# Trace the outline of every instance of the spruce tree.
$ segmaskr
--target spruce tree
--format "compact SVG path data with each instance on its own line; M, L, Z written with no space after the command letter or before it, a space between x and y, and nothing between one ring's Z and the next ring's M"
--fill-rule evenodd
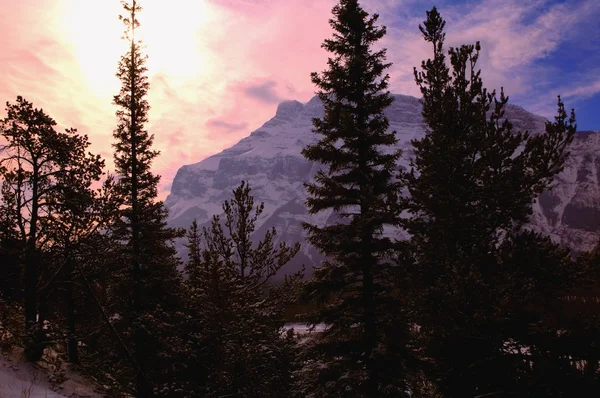
M189 250L188 257L188 262L186 263L185 270L189 279L194 280L198 278L201 271L202 261L201 231L199 227L196 219L194 219L186 235L187 242L184 246Z
M243 182L233 193L233 198L223 203L224 218L217 216L213 217L210 227L203 229L203 246L200 259L197 250L200 242L197 223L193 223L188 233L189 260L187 266L189 278L186 282L188 321L185 327L189 335L185 350L188 363L184 386L180 389L194 396L216 397L227 396L262 397L280 397L289 396L292 348L289 341L282 337L285 309L291 304L301 273L290 275L282 286L271 286L272 279L298 253L299 245L275 244L276 229L268 230L260 241L252 241L257 221L264 208L264 204L255 205L249 186Z
M324 166L316 175L314 181L306 184L308 195L307 204L310 215L325 211L336 211L341 221L329 226L304 224L310 242L329 259L316 268L307 288L308 297L322 304L310 317L311 324L325 323L326 329L312 340L314 376L304 384L309 391L299 391L319 396L401 396L406 393L405 376L399 368L395 355L400 355L405 342L401 325L396 331L396 342L401 349L389 350L384 330L388 328L393 311L399 313L403 310L390 304L391 257L396 243L382 235L383 227L397 225L400 209L398 197L401 186L395 177L396 164L401 152L390 148L397 142L394 132L388 132L389 122L383 112L394 100L387 90L389 75L383 73L391 64L385 63L386 49L374 50L373 45L385 35L386 28L377 26L378 15L369 16L356 0L342 0L332 9L333 17L330 22L335 34L321 46L332 54L328 61L329 68L321 73L311 73L312 82L320 89L318 96L324 105L325 117L313 119L314 132L320 136L318 142L305 148L302 153L308 159ZM311 373L305 369L303 375Z
M112 231L114 237L126 246L116 267L120 282L111 287L112 294L117 298L115 312L122 314L117 326L124 331L135 360L135 392L137 396L147 397L161 390L162 374L169 369L164 350L168 350L163 333L169 333L169 310L179 307L179 293L180 277L177 268L179 262L173 242L182 233L166 226L168 212L161 201L156 201L160 177L151 172L152 162L160 153L152 148L154 137L145 128L148 118L149 105L146 99L149 87L146 64L146 57L143 53L141 43L135 35L139 23L137 16L142 9L138 1L134 0L130 2L122 2L126 14L120 17L126 27L125 36L130 44L129 49L119 62L117 75L122 84L119 94L115 96L113 102L118 108L116 114L118 122L114 135L114 158L118 180L116 188L122 199L121 217L116 218ZM120 264L127 267L118 269Z
M554 396L558 397L581 396L593 396L600 388L600 375L593 370L598 364L597 332L598 328L597 316L598 304L586 305L585 299L581 302L579 297L573 302L565 298L572 295L577 296L591 287L594 277L584 259L573 260L570 250L552 242L550 238L530 231L521 231L504 240L500 248L499 269L489 276L497 283L493 288L498 298L493 302L496 306L493 326L500 330L505 339L506 351L502 353L500 366L486 369L486 377L502 387L504 391L521 396Z
M557 248L551 248L541 236L528 236L522 228L532 211L532 204L543 190L551 187L552 180L563 168L569 145L575 133L574 114L568 117L559 96L558 114L554 122L547 122L545 134L533 135L515 130L504 114L508 99L502 90L499 96L485 89L477 65L480 43L448 49L449 66L446 59L444 21L434 6L420 30L425 40L433 46L433 58L423 62L419 72L415 67L415 78L423 95L423 116L426 127L425 136L413 142L415 157L411 164L413 170L405 176L410 195L409 206L410 216L405 226L411 234L416 264L414 284L416 323L421 326L420 336L425 343L424 357L433 362L435 372L431 378L438 380L443 396L454 397L516 394L515 379L527 384L527 376L523 376L523 358L507 347L510 342L522 345L532 324L519 314L543 293L544 286L554 286L556 293L572 282L564 271L572 265Z
M563 328L569 331L565 337L563 344L571 350L570 356L584 365L585 386L592 386L600 390L600 303L598 299L600 292L600 242L590 252L581 254L577 259L584 271L577 288L572 290L577 298L575 303L570 303L562 308L568 326Z

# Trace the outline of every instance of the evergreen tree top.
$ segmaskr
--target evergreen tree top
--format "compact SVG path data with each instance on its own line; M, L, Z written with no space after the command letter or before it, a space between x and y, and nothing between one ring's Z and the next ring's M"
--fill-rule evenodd
M119 20L121 20L125 26L125 33L124 38L133 42L135 42L135 29L140 26L139 21L135 15L143 10L140 4L140 0L134 0L130 3L129 1L121 0L122 8L128 13L124 15L119 15Z
M444 30L446 22L443 20L436 7L433 7L431 11L426 11L427 17L423 24L424 25L419 25L419 29L423 35L425 40L428 42L434 43L434 47L438 43L444 42L445 36Z
M131 46L121 58L118 65L117 76L122 83L120 91L113 99L113 104L118 107L116 114L118 120L117 127L113 134L116 141L113 145L115 149L114 156L117 173L123 177L119 182L124 194L130 197L130 202L154 200L158 194L158 184L160 177L151 172L152 161L161 153L153 148L154 136L145 129L145 125L148 121L148 113L150 107L146 98L149 88L146 63L147 57L142 51L141 44L134 38L135 28L140 25L136 16L142 9L137 1L128 2L122 0L122 5L127 14L118 17L125 24L125 39L131 42Z

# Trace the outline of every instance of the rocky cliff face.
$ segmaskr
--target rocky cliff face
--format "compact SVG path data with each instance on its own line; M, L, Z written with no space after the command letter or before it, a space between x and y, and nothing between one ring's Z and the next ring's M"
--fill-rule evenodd
M303 183L313 177L319 166L302 158L301 151L304 146L317 140L317 136L312 131L312 118L321 116L324 112L320 101L315 97L305 104L295 101L287 101L280 104L274 117L235 145L198 163L181 167L173 181L171 193L165 202L170 212L169 225L188 228L194 218L201 224L209 222L212 215L221 213L221 202L232 197L232 191L243 179L250 183L256 202L265 202L265 210L259 222L258 236L262 236L267 228L276 227L279 238L289 242L299 241L303 244L302 253L287 271L291 271L303 262L309 267L322 259L317 251L305 242L301 222L306 221L322 225L331 222L336 217L331 211L309 216L304 205L306 194ZM577 251L588 250L597 242L600 211L600 132L577 133L565 171L558 177L555 188L541 195L535 207L530 227L545 234ZM386 110L391 130L395 130L404 154L399 164L400 169L407 167L412 153L410 141L423 135L421 106L417 98L395 94L395 102ZM506 115L517 128L535 133L543 133L546 119L509 104Z
M534 213L530 224L533 229L549 235L556 241L565 245L578 252L592 249L600 241L600 132L579 132L576 137L570 149L571 155L568 159L565 169L557 178L552 190L541 195L534 207Z

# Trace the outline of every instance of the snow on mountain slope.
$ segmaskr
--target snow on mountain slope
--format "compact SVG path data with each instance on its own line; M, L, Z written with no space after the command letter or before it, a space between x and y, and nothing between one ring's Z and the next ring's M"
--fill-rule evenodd
M208 222L213 214L221 214L221 203L232 196L232 191L243 180L249 181L256 201L265 203L265 211L259 222L258 236L263 235L266 228L275 227L281 239L290 242L299 241L303 243L302 253L288 272L302 262L309 266L317 263L321 258L315 249L304 243L304 236L300 223L304 221L320 224L331 223L335 216L331 211L309 216L304 205L306 194L303 184L314 176L318 166L302 157L301 151L307 144L315 142L318 137L312 131L312 118L323 115L322 103L315 97L305 104L295 101L285 101L278 106L275 116L261 127L233 146L198 163L184 166L179 169L173 182L171 192L165 203L170 211L169 225L188 228L194 218L201 224ZM579 133L572 149L572 156L553 191L542 195L534 207L532 227L577 250L588 250L597 240L595 233L600 217L595 210L599 208L600 160L597 155L600 151L600 133ZM412 153L410 141L423 135L421 104L417 98L403 95L394 95L395 101L386 111L390 124L390 129L395 131L404 154L398 167L407 167ZM534 133L543 133L546 119L528 112L519 106L508 105L506 115L516 128Z
M576 137L570 149L571 155L568 159L564 170L556 179L554 188L548 192L544 192L534 206L534 212L531 222L532 229L548 234L556 241L577 251L589 250L600 241L600 132L579 132Z

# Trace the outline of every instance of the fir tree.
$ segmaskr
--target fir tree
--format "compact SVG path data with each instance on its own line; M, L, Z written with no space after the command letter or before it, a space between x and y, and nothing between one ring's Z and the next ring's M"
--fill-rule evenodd
M186 234L187 242L184 246L189 250L188 257L188 262L186 263L185 270L189 279L192 280L199 278L200 268L202 265L202 258L201 235L202 233L198 226L197 220L195 218Z
M139 23L137 16L142 9L138 1L134 0L130 2L122 2L126 15L120 17L126 28L125 35L130 44L129 50L122 56L118 66L117 76L122 84L119 94L115 96L113 102L118 108L116 113L118 124L113 136L116 140L114 157L118 179L117 190L123 199L121 217L116 219L112 231L114 238L126 244L119 263L127 266L116 270L122 282L111 286L112 293L119 299L115 311L122 314L118 327L122 329L131 343L136 366L135 389L137 396L147 397L160 390L162 376L170 367L163 351L168 350L164 333L168 334L169 328L169 310L178 308L180 276L176 268L179 262L172 240L181 236L180 232L165 226L168 213L162 202L156 200L160 176L153 174L151 170L152 161L160 153L152 148L154 137L145 128L148 118L149 105L146 99L149 87L145 56L140 42L135 35ZM129 296L121 297L127 291Z
M549 238L530 231L523 231L504 240L499 249L500 256L498 269L489 277L497 283L493 288L497 298L492 304L496 304L494 326L501 331L506 340L501 365L488 370L486 377L501 385L503 390L521 396L554 396L558 397L581 396L593 396L600 387L600 375L590 370L598 365L597 333L598 329L597 315L598 305L580 307L578 301L565 300L565 296L576 295L593 285L593 274L583 259L574 260L569 249L561 247ZM506 379L499 378L497 374L507 374Z
M234 192L233 199L223 203L224 221L218 216L213 217L210 227L203 230L204 246L201 259L197 258L199 239L197 223L193 223L188 234L189 259L187 267L190 278L186 282L188 321L185 329L189 331L186 354L190 361L187 382L183 390L190 394L209 397L232 396L257 397L273 397L288 396L290 384L291 347L289 341L282 338L285 308L291 304L300 273L291 275L281 287L270 286L271 279L298 253L299 245L290 246L283 242L277 247L274 242L276 230L270 229L260 241L253 243L252 237L256 227L256 223L264 208L264 204L255 206L250 187L243 182Z
M491 394L510 395L520 388L514 386L516 380L527 382L527 376L523 376L522 358L506 347L508 340L522 344L525 337L523 330L532 325L519 318L516 308L524 308L552 281L557 291L571 283L563 271L571 266L555 248L550 248L541 237L527 237L521 228L528 220L533 202L544 189L550 188L554 176L563 169L568 147L575 133L574 114L568 117L559 98L556 121L546 123L546 133L538 135L515 131L504 115L508 99L502 90L499 97L484 88L477 65L480 43L448 49L450 60L448 67L444 46L444 21L434 6L420 30L426 40L433 46L433 58L423 62L419 72L415 67L415 78L423 95L423 116L426 126L425 137L413 142L416 154L412 163L413 172L406 175L410 198L409 203L410 217L406 226L412 237L416 264L415 285L417 323L421 326L420 336L425 342L424 356L432 361L437 372L431 377L437 380L444 396L459 397ZM527 259L530 273L527 286L520 277L525 270L517 266ZM547 257L543 263L521 256L524 252ZM533 295L525 295L526 285Z
M396 346L392 351L386 341L384 330L388 328L392 311L402 312L389 302L392 287L389 283L392 275L390 258L394 250L394 242L382 234L384 226L397 225L400 209L398 198L400 185L395 178L396 164L401 152L389 149L397 142L394 132L387 132L389 123L383 112L394 100L387 90L389 75L383 75L390 64L385 62L386 49L374 51L373 45L386 34L386 28L377 26L378 15L369 16L355 0L341 0L332 10L334 18L329 21L334 31L333 38L325 40L323 47L333 55L328 62L329 68L320 74L314 72L310 78L319 89L318 95L325 108L325 117L313 119L314 132L321 136L318 142L305 148L302 153L308 159L326 166L316 174L314 182L306 184L309 196L306 203L311 214L333 210L341 217L338 223L324 227L304 223L309 241L330 259L315 269L307 288L308 296L323 305L311 315L311 324L324 323L328 327L314 340L315 370L314 380L306 383L307 389L318 396L402 396L406 392L405 377L398 365L405 344L402 325L396 329Z

